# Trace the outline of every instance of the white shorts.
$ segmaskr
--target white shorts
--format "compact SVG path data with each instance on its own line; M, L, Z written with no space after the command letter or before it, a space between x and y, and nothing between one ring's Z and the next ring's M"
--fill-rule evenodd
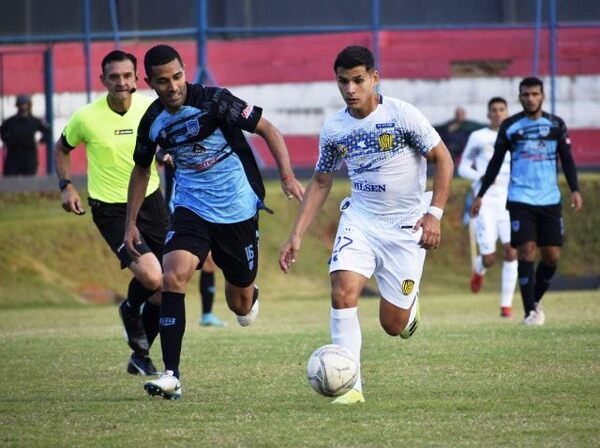
M378 219L372 216L366 217L351 208L349 199L344 199L341 207L342 213L330 261L329 272L344 270L358 273L369 279L374 273L382 298L400 308L409 309L418 293L426 252L419 245L422 230L413 233L413 227L420 216L401 219Z
M482 201L482 205L478 215L474 220L475 239L478 245L480 254L485 255L491 254L496 252L496 243L499 238L503 245L510 242L510 218L508 210L506 210L506 198L484 197Z

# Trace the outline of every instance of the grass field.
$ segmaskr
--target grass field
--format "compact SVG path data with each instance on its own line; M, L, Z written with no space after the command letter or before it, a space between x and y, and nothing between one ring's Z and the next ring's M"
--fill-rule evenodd
M297 206L280 195L277 184L267 184L269 203L277 214L261 216L261 313L255 325L242 330L225 308L219 275L216 311L231 324L225 329L201 329L196 323L199 309L195 278L187 296L188 322L182 361L183 398L177 403L147 396L142 387L144 379L126 374L127 349L114 305L93 305L82 299L89 290L108 288L124 293L129 275L118 270L116 260L101 239L89 216L75 217L61 211L57 194L0 195L0 370L5 388L0 396L0 446L242 446L247 447L448 446L558 446L579 447L600 446L600 292L549 293L545 301L547 324L539 328L527 328L498 318L498 267L491 269L481 294L474 296L468 292L469 264L468 238L459 216L467 183L457 181L443 219L443 247L427 256L422 288L423 325L412 340L387 337L377 323L377 299L361 298L359 314L363 331L363 370L366 404L338 409L312 391L305 380L304 365L314 348L329 342L328 279L325 266L337 218L337 203L346 193L346 185L336 185L324 212L306 238L293 274L284 277L276 267L276 257L291 225ZM586 209L577 217L565 209L568 239L558 271L571 274L598 274L600 256L599 176L581 176ZM159 346L153 348L153 358L161 368ZM518 294L514 306L520 315Z
M0 373L5 382L0 402L0 440L3 446L312 446L545 446L591 447L600 445L600 303L593 293L550 294L547 298L547 326L527 329L518 323L498 319L495 296L422 296L423 324L413 339L406 341L386 336L377 323L377 300L361 299L360 316L363 332L363 375L367 403L347 408L335 407L310 389L304 377L305 362L314 348L329 341L327 298L300 298L284 291L277 297L264 297L259 318L254 326L242 330L218 302L217 311L228 319L230 326L224 329L204 329L196 326L197 300L188 300L188 321L182 363L183 398L177 403L145 395L142 378L125 374L126 350L115 306L53 307L5 310L0 325ZM160 354L155 346L153 356L160 361Z

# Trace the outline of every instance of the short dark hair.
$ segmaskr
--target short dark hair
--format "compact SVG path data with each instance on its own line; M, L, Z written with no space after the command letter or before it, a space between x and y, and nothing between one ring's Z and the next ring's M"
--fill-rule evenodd
M178 52L172 47L168 45L157 45L147 51L144 58L144 65L146 76L150 79L151 75L152 67L166 64L174 60L176 60L183 66L182 60Z
M137 59L133 54L129 53L119 50L113 50L106 55L103 59L101 63L102 73L104 74L106 65L112 62L118 62L128 60L132 62L134 68L134 72L137 72Z
M520 82L519 87L519 91L520 93L522 87L530 87L539 86L541 90L541 92L544 92L543 84L542 80L536 77L526 77Z
M508 106L507 102L504 98L497 96L496 97L492 97L488 102L487 106L488 110L489 110L492 105L493 104L498 103L502 103L506 106Z
M337 68L341 67L345 69L349 69L364 65L367 71L373 70L375 65L374 57L372 53L368 48L360 46L348 46L339 53L336 58L333 66L334 72L337 72Z

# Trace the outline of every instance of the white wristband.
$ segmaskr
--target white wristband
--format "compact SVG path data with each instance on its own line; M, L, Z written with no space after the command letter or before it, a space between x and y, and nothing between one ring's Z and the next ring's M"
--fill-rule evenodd
M433 206L429 206L427 212L427 213L432 215L439 220L441 220L442 216L443 216L444 210L438 207Z

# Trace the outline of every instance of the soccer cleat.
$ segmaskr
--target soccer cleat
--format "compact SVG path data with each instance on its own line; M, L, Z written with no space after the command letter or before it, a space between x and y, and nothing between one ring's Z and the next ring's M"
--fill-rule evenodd
M240 326L245 327L251 324L256 318L258 314L259 309L258 292L259 291L256 285L255 288L253 300L253 304L250 311L247 315L242 316L236 315L237 319Z
M144 388L150 396L161 396L165 399L175 400L181 398L181 385L178 378L174 376L174 372L171 370L165 370L158 379L148 381L144 384Z
M133 375L152 376L159 375L159 373L153 364L151 358L142 356L133 353L129 361L127 368L127 372Z
M135 352L144 355L149 353L149 344L145 332L143 328L139 311L132 309L126 298L119 306L119 312L125 331L130 348Z
M500 315L501 317L509 319L513 317L512 310L512 308L510 307L506 307L502 306L501 309Z
M364 403L365 401L362 391L356 389L352 389L345 394L338 397L330 403L340 405L350 405L358 403Z
M471 290L474 293L478 293L480 290L482 286L483 282L483 275L481 275L475 272L473 272L471 278L470 284Z
M535 308L537 316L536 318L537 322L537 325L543 325L545 322L545 314L539 302L538 302L536 303L535 304Z
M523 321L523 324L527 326L540 326L544 324L544 319L543 313L541 319L538 314L535 310L531 310L528 314Z
M416 311L415 316L412 322L405 327L399 335L402 339L407 339L413 336L417 329L419 324L420 318L420 310L418 296L415 300Z
M212 313L205 313L203 314L202 314L199 321L199 325L202 326L225 327L226 323L222 321Z

